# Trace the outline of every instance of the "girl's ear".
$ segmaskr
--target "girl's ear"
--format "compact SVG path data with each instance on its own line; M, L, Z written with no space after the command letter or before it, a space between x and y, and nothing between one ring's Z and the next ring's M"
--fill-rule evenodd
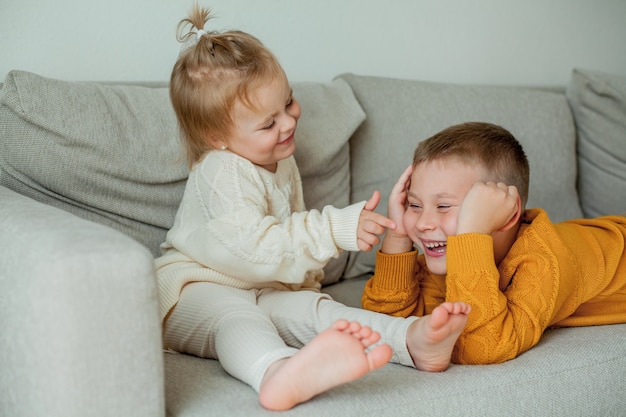
M516 225L522 214L523 209L522 208L521 198L518 194L517 203L517 209L515 213L503 227L498 230L498 231L503 232L508 230L514 226L515 225Z
M220 149L224 150L227 149L227 145L225 141L217 137L212 136L208 138L208 140L211 146L215 149Z

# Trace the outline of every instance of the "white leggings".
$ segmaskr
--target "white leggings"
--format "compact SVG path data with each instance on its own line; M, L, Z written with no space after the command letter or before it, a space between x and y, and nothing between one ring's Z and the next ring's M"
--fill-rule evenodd
M205 358L217 359L228 373L259 391L262 379L269 366L277 360L291 356L319 333L328 328L337 320L342 318L368 326L381 333L381 342L387 343L392 347L394 354L391 361L408 366L414 366L406 345L406 334L408 327L418 317L398 318L357 308L348 307L332 300L329 295L312 291L283 291L271 289L258 289L243 290L206 282L195 282L184 287L177 305L165 323L163 336L164 348Z

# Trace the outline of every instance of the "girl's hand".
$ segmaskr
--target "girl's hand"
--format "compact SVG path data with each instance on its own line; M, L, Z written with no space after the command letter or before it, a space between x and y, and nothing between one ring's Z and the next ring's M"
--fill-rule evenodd
M357 230L357 244L360 250L365 251L369 251L381 241L379 235L383 234L387 228L392 229L396 228L396 223L381 214L374 212L380 201L380 194L378 191L374 191L373 195L366 203L360 215Z
M477 233L490 234L497 231L504 231L515 223L521 213L521 205L519 193L516 187L507 185L503 183L487 182L478 181L474 184L467 194L462 204L460 209L457 227L457 234L468 233Z

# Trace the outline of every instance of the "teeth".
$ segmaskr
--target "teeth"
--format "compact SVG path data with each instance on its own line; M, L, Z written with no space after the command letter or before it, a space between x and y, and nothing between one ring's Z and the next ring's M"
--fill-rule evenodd
M441 247L446 246L446 242L427 242L429 243L425 243L425 246L431 249L438 247Z

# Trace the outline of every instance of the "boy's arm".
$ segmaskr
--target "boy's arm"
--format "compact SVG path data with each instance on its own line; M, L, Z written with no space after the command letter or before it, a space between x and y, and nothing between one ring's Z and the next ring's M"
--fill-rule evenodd
M365 309L396 316L407 317L413 315L420 284L414 282L417 252L413 247L413 243L405 232L403 224L403 217L406 210L406 192L413 166L409 166L403 172L390 193L387 210L388 218L395 223L395 227L388 229L383 239L380 250L376 254L375 274L367 283L362 298L362 304Z
M521 214L521 202L516 187L500 183L478 181L472 187L465 197L460 211L457 226L457 236L448 236L447 251L446 301L463 301L473 306L467 325L457 342L453 358L456 363L477 364L499 363L514 358L536 344L547 326L547 322L539 323L539 317L545 317L540 311L525 304L526 295L522 295L519 300L510 300L500 289L500 274L494 254L494 245L492 233L504 232L515 225ZM520 271L508 271L502 273L511 275Z
M408 166L403 172L390 192L387 210L387 214L390 220L395 223L395 227L387 230L381 245L381 252L385 254L395 254L407 252L413 250L413 243L407 234L403 224L403 218L406 211L407 203L407 188L410 182L410 178L412 173L412 166Z
M375 275L367 282L362 299L362 306L369 310L401 317L415 316L422 316L431 312L433 308L444 301L445 293L444 280L434 281L426 274L426 270L418 261L417 251L413 248L413 243L404 229L403 218L406 208L407 189L412 172L412 166L408 166L401 175L390 193L387 213L391 221L395 223L395 227L388 229L382 241L381 250L376 253Z
M416 299L419 292L419 284L414 282L417 251L394 254L386 254L379 251L376 254L375 274L366 284L362 299L363 308L374 311L395 316L406 317L413 315L416 305Z
M444 301L445 293L444 281L435 281L427 274L418 260L416 249L408 252L393 254L387 254L377 251L375 274L367 283L362 298L363 308L374 311L400 317L421 316L431 313L432 309Z
M550 302L554 295L552 276L545 276L546 289L530 286L524 287L524 276L529 274L546 275L545 265L537 264L535 272L527 270L503 271L507 274L515 274L514 283L504 292L500 291L499 286L500 272L495 264L493 252L493 242L490 235L473 233L449 237L447 255L446 300L455 301L464 301L472 306L467 325L457 342L453 356L454 363L471 364L487 364L503 362L514 358L537 344L548 325L553 314L554 304Z

